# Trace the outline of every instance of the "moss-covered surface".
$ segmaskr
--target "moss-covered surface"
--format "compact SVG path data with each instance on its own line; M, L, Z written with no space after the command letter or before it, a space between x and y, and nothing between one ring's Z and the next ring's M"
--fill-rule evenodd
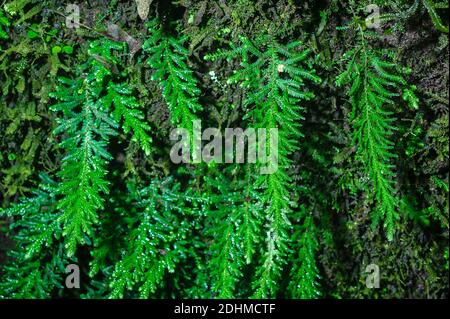
M145 186L152 180L173 176L185 187L195 189L204 176L217 176L222 169L227 180L234 183L241 176L228 168L197 167L189 165L181 169L169 159L171 114L156 82L151 80L152 70L146 62L147 56L141 47L148 37L146 20L159 19L163 32L177 38L185 36L189 52L187 62L201 90L198 101L204 109L197 114L204 127L246 127L244 102L245 88L228 84L227 79L240 66L237 60L204 60L205 56L239 41L242 36L254 39L268 35L281 43L301 40L312 52L311 58L321 82L310 89L316 98L302 103L305 111L301 129L304 136L298 141L300 149L292 154L293 164L288 170L292 178L293 201L305 206L313 218L318 246L314 258L318 268L320 298L448 298L449 194L449 141L448 137L449 85L448 18L448 5L431 10L435 5L430 1L318 1L270 0L194 1L92 1L80 3L82 25L74 30L66 27L66 1L13 0L0 2L0 25L0 199L2 208L7 208L39 186L39 173L45 173L55 179L65 152L59 145L61 137L51 133L57 127L57 114L49 108L55 101L50 97L60 76L73 77L76 69L88 59L88 46L94 39L107 38L128 43L129 50L121 56L119 66L108 66L114 72L120 73L138 101L152 130L152 154L148 157L126 133L111 138L110 149L113 159L108 165L111 194L101 215L102 225L93 242L116 241L107 257L92 257L89 245L82 246L76 254L86 279L92 258L106 267L80 294L90 297L107 296L111 271L126 243L125 232L110 232L114 217L125 226L128 220L119 213L134 201L124 195L129 184ZM358 146L354 143L349 115L352 110L345 90L334 84L343 67L341 56L355 45L355 33L337 28L357 19L364 19L364 8L372 2L380 7L381 27L374 31L379 35L371 41L372 47L396 52L398 67L411 69L406 81L415 86L419 104L417 110L399 102L390 109L395 113L394 149L395 183L400 204L394 240L388 241L382 226L372 227L372 215L376 205L368 177L356 155ZM208 270L183 282L183 273L199 270L186 261L175 278L168 276L150 297L216 297L220 292L210 293L211 280ZM5 267L13 258L5 255L14 245L12 239L17 231L9 227L18 217L0 217L0 279L9 280ZM244 266L234 297L252 296L251 275L258 262ZM377 264L381 272L380 289L365 288L367 264ZM291 276L288 271L297 259L285 257L287 262L277 283L282 287L289 287ZM208 234L198 242L199 251L221 234ZM137 3L149 8L148 17L143 20L138 14ZM281 288L275 296L290 298L292 293ZM294 225L301 223L303 219L294 214L289 217ZM198 225L198 234L212 226L206 222ZM51 292L53 296L74 293L56 289ZM203 181L203 194L214 188ZM266 247L259 242L256 251L263 254ZM194 253L192 258L214 258L207 254L200 257ZM186 176L195 181L187 186ZM111 218L107 210L118 214Z

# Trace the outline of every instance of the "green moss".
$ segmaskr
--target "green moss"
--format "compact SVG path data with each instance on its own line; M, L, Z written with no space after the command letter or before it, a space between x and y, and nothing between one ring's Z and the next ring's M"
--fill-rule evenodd
M0 259L0 296L35 298L65 297L86 298L128 297L133 298L230 298L267 297L292 298L448 298L449 190L448 49L447 2L388 0L317 1L265 0L199 1L146 1L150 4L147 22L138 17L136 1L92 1L80 4L81 24L76 30L65 27L65 1L7 0L0 9L0 240L8 236L6 260ZM203 127L278 127L280 135L278 174L260 176L254 164L220 164L176 165L170 161L170 130L179 125L189 128L191 119L200 119ZM64 268L70 263L79 264L83 279L80 290L64 289ZM381 273L380 289L366 287L366 266L376 263ZM370 29L365 23L369 3L380 6L380 28Z

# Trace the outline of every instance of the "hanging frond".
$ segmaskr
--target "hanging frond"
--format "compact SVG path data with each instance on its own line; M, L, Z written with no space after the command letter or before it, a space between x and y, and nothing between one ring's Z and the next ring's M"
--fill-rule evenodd
M125 291L137 287L140 298L146 298L160 286L166 272L173 273L178 262L186 254L187 248L186 236L191 226L183 216L187 216L189 208L185 207L179 191L179 185L169 179L162 181L154 180L151 185L141 190L136 194L129 194L135 198L140 209L137 213L136 223L130 224L131 230L127 246L123 253L123 258L115 265L110 284L112 291L109 298L119 298L124 296Z
M266 238L266 247L262 260L262 265L258 268L254 285L256 298L274 297L277 290L277 281L281 273L282 267L285 263L285 257L288 252L288 232L290 228L289 216L292 212L290 177L288 171L292 162L290 155L299 149L299 140L302 136L301 131L302 111L301 100L309 100L315 96L312 92L305 89L305 82L320 83L320 79L307 59L310 51L302 48L302 42L296 41L283 46L269 37L258 38L253 41L241 36L241 47L233 46L230 51L221 51L217 54L205 57L212 60L223 57L229 58L239 58L241 67L229 78L228 83L237 83L247 90L244 104L248 112L246 119L250 119L254 127L268 129L278 129L278 156L268 163L266 168L269 173L259 175L256 179L255 186L261 189L261 200L267 211ZM268 156L274 156L274 150L267 150ZM265 141L266 148L271 144Z
M142 120L143 116L135 99L124 85L114 83L114 73L107 67L117 64L116 52L124 49L123 44L113 42L109 40L103 39L90 43L90 59L79 71L79 75L77 79L60 78L56 91L50 94L55 100L60 101L51 108L61 116L58 120L58 126L54 133L64 137L60 144L66 151L59 176L61 180L59 191L62 197L58 204L62 214L59 219L64 225L63 233L67 241L66 245L69 255L74 255L77 244L86 244L86 236L92 236L92 225L98 222L97 211L103 208L104 199L103 195L108 194L108 186L106 165L112 158L107 148L110 137L117 134L118 122L123 116L125 133L133 129L134 137L147 153L150 151L150 139L146 132L150 127Z
M210 207L207 214L211 221L211 225L208 232L212 239L210 250L211 259L209 265L212 281L212 290L216 293L215 297L220 298L231 298L236 297L236 285L243 273L243 265L251 262L260 234L259 230L262 219L262 210L260 205L258 205L256 194L251 185L236 184L226 180L224 175L220 174L215 178L205 178L205 183L215 193L208 196Z
M148 24L149 35L142 48L148 56L147 63L153 69L152 80L157 81L162 93L162 95L170 110L172 123L178 125L192 132L193 126L193 122L197 119L195 113L202 110L198 100L200 93L198 86L198 82L186 62L190 52L183 46L186 40L184 37L178 38L165 34L162 29L157 20L152 20Z
M317 228L314 223L311 213L307 211L304 205L301 205L299 215L302 222L297 228L293 238L294 244L294 263L290 273L291 279L289 287L293 298L298 299L314 299L319 297L320 293L318 285L318 281L320 277L315 257L318 249Z
M353 126L353 142L357 147L357 155L363 164L372 184L366 188L367 193L373 195L377 203L373 216L374 226L382 221L389 241L393 239L396 221L401 217L398 212L399 200L397 195L395 170L392 160L396 157L392 137L395 130L392 106L397 103L398 97L403 95L403 99L407 101L411 108L417 108L418 101L413 92L414 88L407 85L393 58L392 53L373 49L369 46L364 32L360 26L358 30L360 38L358 47L347 52L343 59L348 61L345 70L335 79L338 86L348 84L349 88L347 92L353 109L350 120Z
M69 262L63 246L59 240L61 236L61 228L56 219L58 215L56 204L57 184L46 176L42 175L42 182L40 188L35 191L33 197L25 198L18 203L5 210L0 210L0 217L8 216L16 219L11 226L12 239L15 243L15 247L8 255L10 261L4 267L6 281L0 282L0 298L50 298L55 288L62 289L63 279L65 268Z

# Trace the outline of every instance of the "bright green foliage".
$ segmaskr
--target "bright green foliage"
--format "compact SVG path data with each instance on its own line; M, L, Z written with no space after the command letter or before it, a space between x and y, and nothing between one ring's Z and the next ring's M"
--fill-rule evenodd
M123 257L115 266L110 285L112 291L110 297L114 298L123 297L125 289L131 290L137 286L140 298L146 298L158 288L166 272L173 273L177 264L184 256L188 250L186 237L191 227L186 217L189 213L189 207L185 206L185 199L180 196L179 186L169 179L162 181L154 180L149 186L143 189L136 194L130 194L136 200L140 209L135 217L135 222L130 223L130 231L129 240L124 252Z
M125 133L133 132L133 140L137 142L143 149L146 155L150 155L151 148L150 144L152 140L146 132L150 130L150 126L144 121L144 116L135 97L132 95L132 91L123 83L117 84L110 82L107 89L108 93L103 99L104 105L110 107L112 103L114 107L113 115L115 120L118 124L123 117L123 128Z
M190 53L184 46L186 39L182 37L178 38L165 34L156 19L148 23L148 27L149 35L142 48L148 56L147 64L154 70L152 79L158 82L160 88L164 99L170 110L172 123L187 129L192 133L193 122L196 118L195 113L203 109L197 100L200 93L197 82L187 64L187 59Z
M448 26L445 26L442 21L436 10L437 9L448 9L449 7L448 1L444 1L439 3L434 3L434 1L430 0L423 0L423 3L429 14L436 29L442 32L447 33L449 32Z
M246 117L252 119L252 123L255 127L269 129L278 128L278 161L271 161L267 168L274 173L270 174L261 174L256 179L256 187L262 189L261 201L267 207L266 211L269 222L267 226L266 249L254 286L256 290L254 297L263 298L275 295L277 284L288 250L288 232L290 228L289 216L292 212L290 179L288 170L292 162L289 156L299 148L298 140L302 137L301 131L302 109L300 101L309 100L314 97L313 93L304 89L305 81L320 83L320 79L307 61L310 51L304 48L300 41L293 42L287 45L282 45L269 37L261 37L253 41L241 36L241 46L232 45L231 51L220 51L216 54L205 57L213 60L223 57L230 59L237 56L241 59L240 66L227 82L232 83L238 83L247 90L244 104L249 113Z
M293 238L295 255L294 263L291 274L290 290L292 294L292 298L301 299L314 299L320 297L320 292L318 288L319 271L317 267L315 258L318 248L318 231L310 212L309 213L303 205L300 208L300 217L302 221L301 225L297 230Z
M62 275L68 262L63 245L57 242L61 235L61 228L56 219L58 214L55 197L57 190L56 183L44 175L41 189L35 191L34 197L24 199L17 204L6 210L0 210L0 216L9 216L15 219L11 229L16 248L10 252L11 262L5 267L6 275L8 279L0 283L0 297L17 298L49 298L54 288L62 288Z
M285 46L273 43L267 47L265 51L252 46L250 42L244 41L247 50L257 58L254 62L244 62L243 69L249 76L252 69L262 68L263 72L253 79L250 77L244 81L244 85L248 84L253 91L247 96L246 105L250 108L254 107L250 113L256 126L267 128L278 128L278 166L273 174L261 175L256 179L256 186L264 189L262 196L262 203L266 205L269 222L266 241L267 246L262 266L258 272L259 277L255 283L255 298L274 296L277 288L276 282L281 272L281 267L284 263L287 251L288 231L290 227L288 217L292 212L292 205L290 197L290 179L288 170L292 162L289 156L298 149L298 142L302 135L300 131L302 116L301 100L310 100L314 95L304 89L304 82L308 80L319 84L320 79L314 74L314 70L304 62L310 51L304 49L297 51L302 44L298 41Z
M260 237L260 231L262 219L262 208L258 201L257 194L254 190L252 185L247 184L235 185L229 182L224 175L220 174L215 178L206 178L205 181L208 186L217 191L217 196L216 194L208 196L211 207L208 212L208 216L211 220L211 226L209 232L213 242L210 248L210 253L212 257L210 263L210 271L212 278L212 289L216 293L215 297L220 298L231 298L236 297L235 291L237 282L242 276L242 272L244 264L250 264Z
M250 264L255 259L254 256L256 252L256 245L259 244L261 236L261 226L263 223L263 209L259 195L252 183L252 179L250 175L252 171L251 169L247 167L245 183L242 190L239 188L235 188L235 191L240 194L240 198L242 199L242 194L245 194L244 202L238 205L242 207L239 211L239 218L240 218L237 231L239 238L243 239L242 246L242 250L244 258L246 264Z
M92 235L92 224L97 222L97 210L103 207L103 200L101 194L108 193L107 182L105 178L107 172L105 168L107 161L111 159L111 155L105 150L110 136L115 133L113 129L118 126L109 117L100 101L92 100L89 95L95 97L93 90L87 93L82 87L84 80L74 81L68 80L63 83L70 86L66 88L60 87L57 94L61 95L52 94L53 97L58 98L65 102L53 106L54 110L64 112L69 118L65 117L60 120L60 125L55 133L68 133L66 138L60 145L66 149L68 155L64 158L60 174L61 184L59 191L63 198L58 202L58 207L63 213L59 219L64 225L64 234L67 238L67 247L70 255L75 253L77 243L85 243L84 234ZM81 106L81 112L77 113L74 109ZM79 96L80 91L84 96Z
M211 255L213 256L211 262L211 274L213 282L212 288L217 294L217 298L232 298L234 294L235 285L237 281L242 275L241 269L243 262L243 258L238 235L236 230L238 221L237 217L239 209L237 205L239 193L234 198L228 189L224 191L216 204L217 210L211 210L211 215L215 220L214 225L211 229L211 235L215 237L214 242L211 246ZM209 181L208 184L217 186L220 190L222 187L227 188L227 184L223 183L223 181L219 181L220 185L213 181Z
M357 47L347 52L344 56L344 60L348 60L346 68L336 79L336 85L351 84L347 94L350 98L353 109L350 119L354 128L353 141L357 146L357 155L364 165L366 172L370 178L372 185L365 188L367 194L374 194L377 205L372 217L375 226L382 220L388 239L393 240L396 222L400 216L398 212L399 200L397 194L394 167L391 160L396 156L394 150L394 142L390 139L395 130L393 113L389 108L396 104L396 98L402 95L412 108L417 108L418 102L412 88L408 88L406 82L402 76L392 56L389 52L372 49L368 44L366 32L359 27L360 42Z
M7 27L11 26L10 25L10 23L8 19L4 14L2 10L0 8L0 40L8 39L9 37L7 31ZM1 46L0 48L1 50Z
M448 1L395 0L305 1L280 0L178 1L138 1L140 9L148 6L148 17L159 17L146 25L136 11L136 1L90 1L91 16L81 6L81 24L74 29L68 28L59 1L5 0L0 6L0 207L0 228L0 298L300 298L448 298L449 187L448 182L448 50L447 25ZM271 162L174 164L170 157L170 129L175 126L190 129L197 118L204 128L249 128L278 129L278 158ZM382 271L381 289L367 289L365 265L377 263ZM66 266L74 263L80 266L81 289L68 289L64 284ZM381 25L370 30L368 4L378 5ZM350 21L342 33L334 27L343 21ZM405 84L408 74L416 86ZM266 151L273 141L266 135Z
M62 113L63 117L58 119L59 126L55 130L54 134L64 134L64 138L60 145L66 150L67 156L63 159L60 173L61 183L58 189L63 198L57 204L62 213L58 220L64 224L63 234L67 241L66 245L69 256L74 254L78 243L85 244L85 235L92 236L92 225L98 222L97 211L103 208L103 195L108 193L108 183L106 179L106 165L112 158L107 149L110 136L115 136L119 121L123 116L125 133L133 129L135 138L142 146L146 153L150 151L150 139L146 133L149 128L147 124L141 121L143 116L134 97L130 96L131 92L122 84L114 84L113 79L114 75L106 64L116 65L117 61L113 53L124 49L123 44L116 43L103 39L92 42L90 46L90 58L87 63L80 68L77 80L60 78L60 84L51 96L60 102L51 107L57 112ZM115 120L111 117L113 112Z

